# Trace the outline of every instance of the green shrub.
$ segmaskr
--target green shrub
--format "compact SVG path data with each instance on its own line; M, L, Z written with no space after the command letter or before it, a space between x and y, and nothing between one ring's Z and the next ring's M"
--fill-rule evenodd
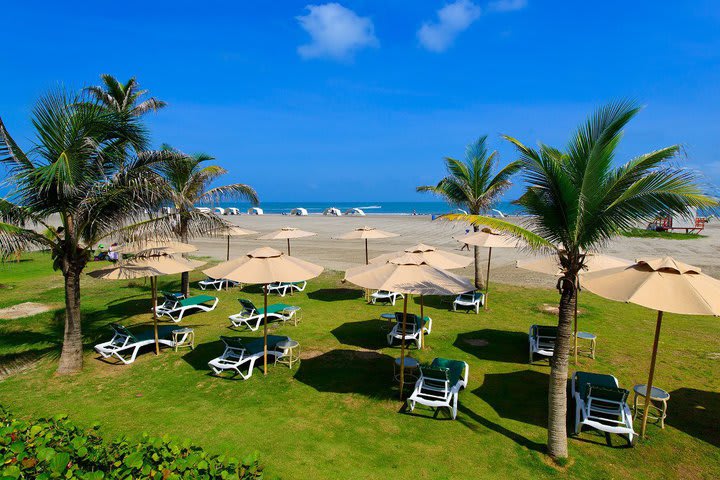
M0 406L0 480L32 478L43 479L63 478L70 479L136 479L140 478L163 479L263 479L263 474L255 452L240 463L236 459L211 455L187 442L174 442L166 438L152 437L144 434L139 442L122 438L106 444L99 434L99 424L89 429L82 429L72 424L65 415L34 421L18 420Z

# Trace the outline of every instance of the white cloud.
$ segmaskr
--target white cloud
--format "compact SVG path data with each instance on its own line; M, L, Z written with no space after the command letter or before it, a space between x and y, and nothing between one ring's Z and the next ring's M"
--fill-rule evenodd
M489 10L497 12L508 12L520 10L525 8L528 4L527 0L495 0L497 1L490 2L488 6Z
M451 46L456 37L481 16L481 8L469 0L457 0L454 2L446 5L437 12L437 20L432 22L427 22L422 25L417 34L420 42L426 49L436 52L442 52Z
M351 58L357 50L366 47L378 47L379 43L374 33L374 26L372 20L368 17L360 17L353 11L337 3L328 3L321 5L307 5L308 14L296 17L300 25L311 36L311 42L298 47L298 52L300 56L306 59L323 57L343 60Z

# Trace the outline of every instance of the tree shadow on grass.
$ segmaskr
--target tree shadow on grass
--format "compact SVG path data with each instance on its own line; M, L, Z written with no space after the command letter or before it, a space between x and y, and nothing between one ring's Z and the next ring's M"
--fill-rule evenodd
M393 358L387 355L376 352L345 350L336 349L311 358L306 358L302 360L294 378L320 392L328 392L345 394L350 393L355 393L376 399L387 399L396 397L396 393L393 389Z
M484 329L458 335L453 345L463 351L475 356L480 359L507 363L524 364L528 364L528 336L526 333L491 329Z
M458 408L459 413L457 420L462 424L473 430L477 429L476 423L483 426L488 429L498 433L513 441L519 445L530 450L542 453L546 453L546 446L541 443L535 442L523 436L485 418L459 403ZM469 422L464 416L473 420L475 423Z
M326 288L313 291L307 294L309 299L327 302L358 299L363 297L363 292L362 290L346 288Z
M386 320L373 319L355 322L347 322L335 328L331 332L341 344L345 345L358 347L369 350L379 350L388 346L386 337L388 332L387 328L383 329L383 327L387 327L388 323Z
M516 372L500 374L485 374L483 384L471 392L490 405L501 417L540 427L547 428L548 394L549 375L531 370L525 370Z
M716 447L720 447L720 430L718 426L720 422L720 393L689 388L680 388L671 392L666 423L675 428Z

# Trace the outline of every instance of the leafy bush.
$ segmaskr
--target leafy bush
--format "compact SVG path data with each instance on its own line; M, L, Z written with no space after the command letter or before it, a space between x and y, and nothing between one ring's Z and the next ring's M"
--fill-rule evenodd
M244 459L240 465L236 459L211 455L187 442L174 442L166 438L156 438L144 434L139 442L122 438L106 444L99 434L99 424L84 430L72 424L65 415L34 421L18 420L0 406L0 480L32 478L43 479L63 478L70 479L135 479L140 478L163 479L262 479L263 475L256 453Z

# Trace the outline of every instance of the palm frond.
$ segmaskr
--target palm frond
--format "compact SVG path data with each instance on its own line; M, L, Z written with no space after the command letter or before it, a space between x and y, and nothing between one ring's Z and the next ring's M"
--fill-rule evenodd
M511 222L497 218L480 215L476 215L456 214L444 214L440 218L450 221L471 223L476 226L486 226L516 238L533 250L539 250L556 251L555 245L547 240L542 236Z

